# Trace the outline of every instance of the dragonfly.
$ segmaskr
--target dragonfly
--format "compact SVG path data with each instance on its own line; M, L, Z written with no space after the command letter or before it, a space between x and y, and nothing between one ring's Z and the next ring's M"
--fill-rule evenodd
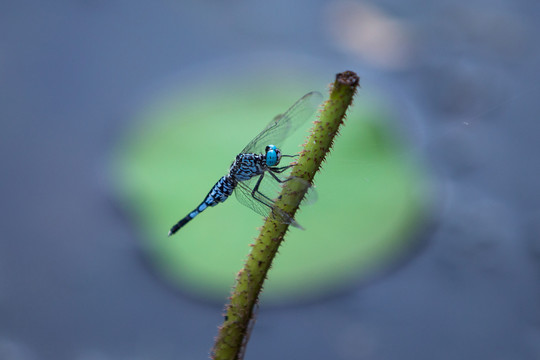
M280 222L293 225L301 228L294 218L284 211L274 206L274 201L266 191L261 189L269 187L261 184L275 183L271 187L276 184L280 185L287 181L295 180L309 188L310 184L298 178L290 178L283 179L279 176L289 169L292 165L279 166L282 158L293 158L299 155L290 155L282 154L280 147L287 138L315 113L322 100L322 95L318 92L310 92L302 97L284 113L276 116L268 124L256 137L252 139L236 157L227 174L219 179L199 205L187 215L176 223L169 231L169 236L174 234L208 207L212 207L227 200L234 192L239 202L265 217L271 215Z

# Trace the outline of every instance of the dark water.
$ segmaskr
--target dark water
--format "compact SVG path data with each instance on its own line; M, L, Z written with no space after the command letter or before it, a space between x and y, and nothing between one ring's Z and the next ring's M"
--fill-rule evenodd
M221 319L221 309L179 296L154 278L141 260L134 231L109 198L107 158L151 88L176 74L206 64L225 64L253 53L272 54L284 63L293 58L318 59L330 83L333 73L352 68L363 77L361 96L373 87L384 88L408 105L406 112L417 120L418 128L413 133L415 151L422 155L437 179L439 199L433 227L425 236L427 246L398 270L346 294L308 305L276 309L261 309L246 358L271 359L540 359L540 216L538 116L540 109L539 3L535 1L497 1L379 2L376 8L360 8L352 3L300 2L163 2L77 1L24 1L0 4L0 148L2 155L0 269L0 359L205 359ZM383 29L393 31L370 46L356 40L383 33ZM354 17L367 14L378 22L366 29ZM389 56L377 44L393 44Z

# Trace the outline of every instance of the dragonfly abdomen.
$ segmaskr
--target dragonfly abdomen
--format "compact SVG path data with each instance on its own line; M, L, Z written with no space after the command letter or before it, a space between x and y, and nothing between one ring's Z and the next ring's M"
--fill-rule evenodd
M173 235L185 225L208 207L217 205L218 203L223 202L231 195L235 188L237 183L235 179L229 175L224 176L215 184L207 195L205 199L199 206L173 226L169 232L169 236Z

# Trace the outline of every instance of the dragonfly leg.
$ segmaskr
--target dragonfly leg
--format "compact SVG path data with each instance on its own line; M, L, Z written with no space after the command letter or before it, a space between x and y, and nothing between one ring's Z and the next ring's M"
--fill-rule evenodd
M270 171L273 172L277 173L281 173L292 167L294 165L286 165L288 166L278 167L274 167L270 168Z
M316 199L316 193L311 184L307 181L295 176L286 178L285 180L281 180L277 175L275 175L273 170L271 168L271 171L269 171L270 175L277 181L280 183L284 183L289 181L293 179L295 179L305 186L307 190L307 194L306 196L311 199Z
M278 167L273 167L269 168L269 172L274 179L280 183L283 183L289 180L289 179L282 180L274 174L280 174L287 170L288 169L294 165L286 165L288 166Z
M274 202L274 201L259 191L259 187L265 173L262 173L256 183L253 189L251 194L253 198L265 205L271 208ZM270 203L268 203L264 201L260 198L257 196L260 196ZM282 181L278 179L279 182L283 182Z
M280 183L283 183L288 181L292 178L288 178L284 180L282 180L276 175L275 174L273 171L271 171L269 172L272 177L277 181ZM280 173L279 171L278 173Z
M284 223L290 224L295 227L303 229L291 216L281 209L273 206L274 205L274 201L262 193L258 190L261 182L264 176L264 172L259 178L251 193L252 197L259 202L264 205L270 208L273 215L278 219ZM275 175L270 172L274 177ZM283 180L279 182L284 182Z
M294 155L282 155L282 157L297 157L300 155L298 154Z

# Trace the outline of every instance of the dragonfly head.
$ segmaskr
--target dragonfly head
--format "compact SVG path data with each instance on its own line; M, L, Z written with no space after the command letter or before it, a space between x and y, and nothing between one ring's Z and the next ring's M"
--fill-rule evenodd
M266 165L269 166L277 166L279 163L281 159L281 151L274 145L268 145L265 150L266 154Z

